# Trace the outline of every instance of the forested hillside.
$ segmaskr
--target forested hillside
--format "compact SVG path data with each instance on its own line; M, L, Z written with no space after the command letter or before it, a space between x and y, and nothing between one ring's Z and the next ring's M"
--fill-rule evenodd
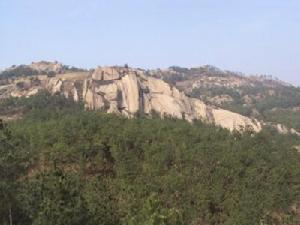
M0 114L18 113L20 119L7 123L0 123L0 224L45 225L116 225L120 224L137 225L173 225L177 224L196 225L296 225L300 223L300 155L294 147L300 144L297 137L279 135L276 131L264 130L259 133L246 132L242 134L199 122L191 124L182 120L170 119L161 120L153 115L151 119L141 117L133 119L96 112L84 111L83 106L59 96L53 96L44 92L28 98L11 98L0 103Z

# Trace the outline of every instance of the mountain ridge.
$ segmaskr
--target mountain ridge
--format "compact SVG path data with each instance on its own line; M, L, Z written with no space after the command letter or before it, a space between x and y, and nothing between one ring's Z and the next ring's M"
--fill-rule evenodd
M134 69L126 66L98 67L94 69L87 70L66 66L57 62L51 62L41 61L29 65L13 66L1 73L0 77L0 98L5 99L9 97L18 97L34 95L41 90L47 90L54 94L61 94L76 101L84 101L86 109L101 110L110 113L122 114L126 116L131 117L139 113L148 115L154 112L159 113L160 117L169 116L190 121L197 119L203 120L232 130L237 129L237 130L250 128L259 132L265 123L258 119L251 116L241 115L236 112L225 110L219 105L208 102L197 96L190 96L189 87L180 86L177 82L178 76L177 75L185 71L185 77L203 78L196 73L198 70L207 73L214 73L209 77L214 85L218 83L212 78L217 76L221 77L225 74L231 75L232 72L225 72L212 66L208 66L190 69L177 67L171 67L165 70L158 69L154 70ZM290 129L280 124L274 124L277 130L284 133L290 132L297 133L295 129ZM269 80L266 85L275 84L281 86L288 85L278 81L271 82ZM236 88L239 87L238 82L229 81L232 86ZM175 75L175 82L167 78ZM190 81L186 78L178 81L180 82ZM235 73L236 77L244 78L245 77ZM189 74L186 70L195 72Z
M2 86L2 91L1 98L29 96L38 93L39 90L44 89L49 91L53 94L63 94L66 98L71 98L75 101L84 101L86 109L101 110L110 113L122 114L126 116L131 117L138 113L149 115L153 112L159 113L161 117L169 116L181 119L185 119L191 122L195 119L201 119L227 128L231 130L250 127L256 131L261 130L261 125L258 121L224 110L206 105L200 100L187 97L183 92L161 80L150 76L147 76L143 70L126 67L99 67L92 71L69 73L58 73L54 75L49 71L49 67L58 68L55 63L46 65L47 75L41 75L33 74L30 78L18 77L17 79L8 81L7 84ZM35 63L34 65L41 69L41 67ZM66 72L59 69L59 72Z

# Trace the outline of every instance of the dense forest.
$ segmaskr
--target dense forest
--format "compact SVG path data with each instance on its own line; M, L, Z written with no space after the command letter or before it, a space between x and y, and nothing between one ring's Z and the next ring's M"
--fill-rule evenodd
M22 112L22 118L8 123L0 122L0 224L29 225L116 225L120 224L135 225L286 225L300 225L300 156L295 147L300 143L296 137L280 135L268 128L257 134L249 131L244 133L235 132L231 133L225 129L196 121L192 124L185 121L170 118L162 120L154 115L151 119L142 117L129 119L116 115L85 111L82 105L63 98L43 92L30 98L11 98L0 103L0 114Z

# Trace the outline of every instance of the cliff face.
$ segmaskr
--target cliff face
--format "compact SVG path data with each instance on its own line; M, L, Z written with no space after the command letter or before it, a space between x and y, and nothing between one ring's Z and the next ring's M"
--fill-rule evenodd
M149 76L142 70L120 67L100 67L91 72L79 72L63 74L59 74L52 77L45 75L36 75L28 77L10 79L4 84L0 85L0 98L6 98L10 96L29 96L35 94L40 90L45 89L54 94L62 94L77 101L83 101L87 109L104 111L110 113L122 114L132 118L136 113L148 115L154 112L159 113L162 117L169 116L190 121L197 119L205 121L219 125L230 130L250 128L258 132L261 128L261 124L257 121L241 115L225 110L219 108L206 105L201 100L187 97L184 93L160 79Z

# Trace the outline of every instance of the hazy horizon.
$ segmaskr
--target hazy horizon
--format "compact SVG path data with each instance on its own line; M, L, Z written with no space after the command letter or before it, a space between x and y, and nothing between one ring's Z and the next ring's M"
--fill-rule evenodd
M300 45L300 29L296 29L300 20L300 2L295 0L279 1L281 0L252 1L224 0L194 0L178 1L156 0L149 2L134 0L123 1L119 0L106 1L102 0L70 1L72 0L44 2L36 0L1 0L0 5L0 26L2 30L0 40L0 68L5 68L15 64L28 64L34 61L47 60L52 61L56 60L68 65L86 68L91 68L100 65L122 65L126 63L133 67L148 68L166 68L174 65L184 67L196 67L204 65L212 65L224 70L241 72L247 75L269 74L282 80L300 86L300 65L299 61Z

